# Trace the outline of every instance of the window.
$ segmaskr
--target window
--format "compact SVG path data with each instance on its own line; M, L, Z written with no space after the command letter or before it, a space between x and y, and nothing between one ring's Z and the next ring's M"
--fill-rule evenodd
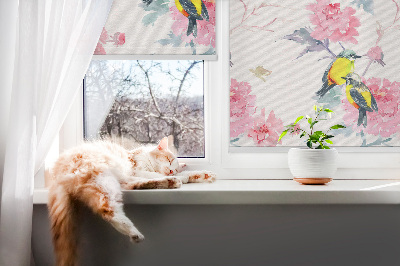
M201 78L197 77L203 83L204 89L199 90L198 95L192 90L196 87L186 89L186 94L181 99L191 98L203 95L201 106L205 109L193 115L198 117L202 116L203 131L196 131L197 136L201 136L201 142L197 142L196 154L184 149L179 151L179 155L193 158L183 158L179 161L188 163L192 169L203 169L215 171L221 179L287 179L291 178L287 163L287 148L262 148L256 151L252 149L232 149L229 142L230 138L229 117L230 117L229 94L230 83L229 78L230 53L229 0L216 1L217 9L217 20L216 29L217 39L216 48L218 56L218 61L206 61L196 64L196 70L202 73ZM91 82L97 82L104 85L108 82L120 83L121 87L127 86L124 75L117 78L122 73L131 71L137 75L142 75L140 79L133 79L129 82L142 82L141 92L134 90L133 94L123 95L119 99L135 103L136 108L144 105L151 106L153 114L158 115L149 93L145 89L146 78L141 68L130 69L130 65L137 66L137 61L122 61L138 59L133 57L119 55L117 59L124 59L114 61L112 56L104 55L99 57L94 55L94 60L101 58L103 61L93 61L85 83L85 108L83 108L83 98L78 99L73 109L66 120L60 135L60 151L73 146L84 138L82 125L85 125L85 134L86 138L98 137L97 133L104 134L109 134L104 123L109 115L113 116L113 110L117 110L123 106L108 104L107 108L95 112L105 112L98 121L91 125L87 118L82 122L84 109L88 119L90 116L90 104L96 105L96 89ZM377 147L361 151L350 147L345 150L339 148L339 157L337 178L352 179L367 179L398 178L400 174L399 167L400 156L397 148L387 148L383 150ZM151 117L151 121L161 120L162 129L155 127L156 123L149 123L155 129L147 131L143 122L138 123L144 128L138 132L129 130L129 123L128 115L124 114L125 127L121 127L121 136L132 134L134 138L144 142L155 142L169 130L171 122ZM106 69L113 68L117 72L103 73L103 75L114 73L117 79L104 82L90 80L90 71L95 71L99 63L107 65ZM145 70L153 64L160 63L153 74L163 75L168 81L171 77L161 71L169 68L163 64L168 64L171 69L175 68L171 61L152 61L142 60L142 65ZM169 89L161 89L155 93L159 101L168 101ZM118 122L111 128L111 135L118 135ZM196 76L194 71L190 81L185 86L195 83ZM136 119L142 119L140 111L134 110ZM186 66L194 61L179 61ZM155 55L139 59L157 59ZM180 136L183 142L189 143L189 139L183 139L183 132ZM181 112L185 117L187 112ZM200 122L195 126L200 128ZM182 77L176 74L177 79ZM151 137L147 135L150 131Z
M200 158L204 157L204 108L203 61L189 60L170 61L142 60L93 60L87 72L84 87L84 139L111 138L118 138L126 146L134 146L138 144L155 144L163 137L170 136L170 141L173 145L172 149L177 151L178 157Z

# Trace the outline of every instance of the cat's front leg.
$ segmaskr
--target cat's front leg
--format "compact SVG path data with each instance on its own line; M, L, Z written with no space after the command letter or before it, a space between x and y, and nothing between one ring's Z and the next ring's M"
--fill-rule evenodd
M181 179L182 183L211 183L216 181L216 174L210 171L184 171L175 176Z
M163 176L160 178L154 178L154 179L139 177L132 177L128 180L122 183L121 185L123 189L131 190L138 189L172 189L181 187L182 183L182 181L178 178L174 176Z

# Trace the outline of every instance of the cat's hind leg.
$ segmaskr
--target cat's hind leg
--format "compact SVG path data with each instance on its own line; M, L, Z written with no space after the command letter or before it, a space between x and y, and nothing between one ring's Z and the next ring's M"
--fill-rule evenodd
M145 239L144 237L125 214L123 210L122 194L120 185L116 178L110 173L104 173L94 178L92 182L82 185L75 194L78 199L84 203L96 213L100 215L103 219L110 223L116 230L125 235L129 236L132 241L139 242Z

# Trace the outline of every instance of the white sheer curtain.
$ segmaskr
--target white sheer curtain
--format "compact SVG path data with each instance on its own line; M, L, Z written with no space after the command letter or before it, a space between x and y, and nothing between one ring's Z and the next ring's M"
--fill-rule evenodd
M2 187L0 227L0 265L29 265L31 256L30 252L32 213L33 177L42 164L52 141L58 132L80 87L113 0L18 0L18 10L15 15L8 23L17 23L16 32L16 43L9 118Z

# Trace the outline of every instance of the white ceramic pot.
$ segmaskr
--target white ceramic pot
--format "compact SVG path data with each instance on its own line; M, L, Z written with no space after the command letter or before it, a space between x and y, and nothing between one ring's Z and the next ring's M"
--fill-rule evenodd
M290 170L295 180L301 183L306 184L323 184L328 182L332 180L332 177L335 173L337 169L337 159L338 153L336 149L318 149L296 148L291 148L288 153L288 162Z

